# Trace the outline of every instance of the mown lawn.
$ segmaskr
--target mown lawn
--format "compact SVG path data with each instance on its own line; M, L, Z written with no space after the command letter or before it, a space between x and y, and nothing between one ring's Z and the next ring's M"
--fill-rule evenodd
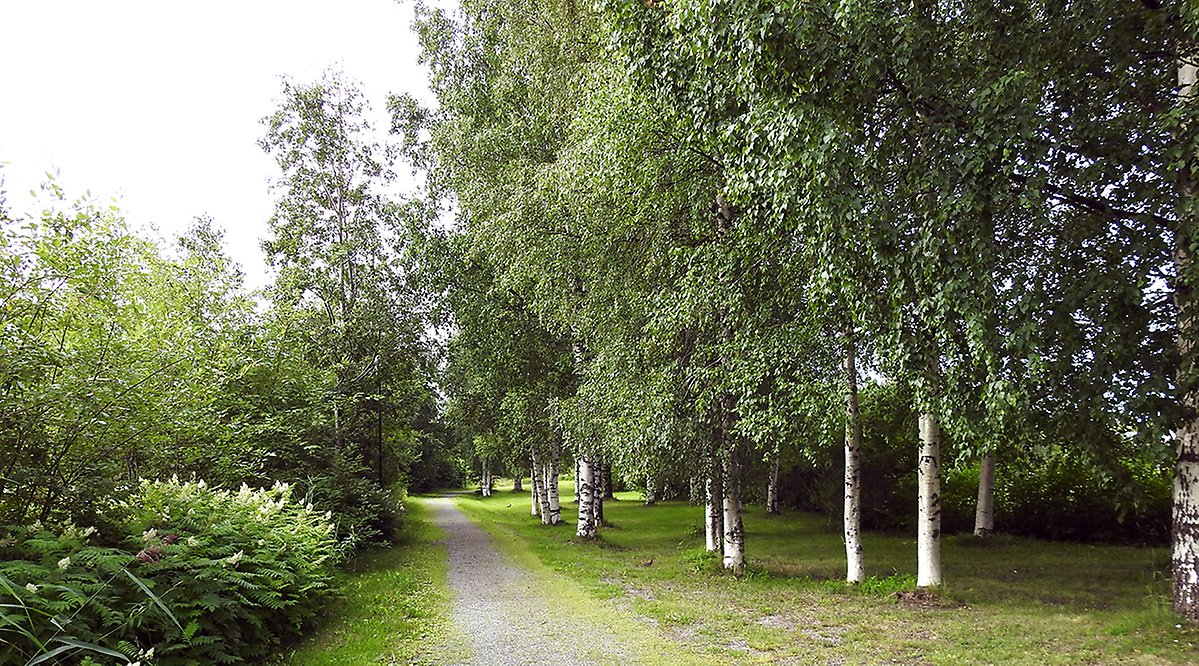
M453 663L464 654L449 616L451 594L446 584L446 560L444 546L437 542L441 533L430 521L427 510L418 497L406 501L408 516L402 541L392 548L371 551L358 556L351 562L342 581L343 597L331 610L330 617L303 643L280 658L276 663L290 666L345 666L379 664L426 664Z
M915 537L870 533L863 537L870 581L857 590L841 583L843 556L840 530L825 517L808 514L767 515L758 507L747 507L746 524L750 572L740 579L721 574L715 560L703 552L702 508L670 501L646 508L634 494L622 494L604 507L608 526L594 544L574 538L572 503L563 504L564 525L549 529L529 515L528 495L499 490L492 498L463 497L458 505L507 548L534 554L550 568L579 582L594 598L657 629L667 637L717 662L964 664L1136 664L1199 663L1199 630L1177 624L1168 611L1167 551L1159 549L1069 544L1000 536L981 546L969 535L947 537L942 545L946 588L932 599L899 598L914 587ZM564 482L561 496L570 500L573 488Z

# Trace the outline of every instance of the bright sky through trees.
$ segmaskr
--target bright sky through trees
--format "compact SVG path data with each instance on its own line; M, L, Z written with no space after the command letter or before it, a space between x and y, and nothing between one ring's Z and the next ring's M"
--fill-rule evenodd
M426 74L416 65L417 43L409 28L412 7L390 0L346 0L334 4L308 0L215 1L197 4L126 0L100 3L81 0L0 3L0 156L11 206L20 211L46 171L57 168L68 192L116 196L134 224L154 223L167 238L205 212L226 230L230 254L245 267L250 287L265 285L265 265L259 245L273 206L267 182L278 173L273 161L255 144L265 131L259 120L274 110L283 73L302 81L316 79L323 68L336 65L361 83L374 111L375 128L386 130L385 97L390 92L407 92L426 98Z

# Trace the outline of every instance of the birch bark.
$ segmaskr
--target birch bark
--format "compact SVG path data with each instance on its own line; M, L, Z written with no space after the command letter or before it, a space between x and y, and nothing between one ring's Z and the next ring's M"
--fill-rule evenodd
M590 460L580 457L575 465L578 472L576 480L576 487L579 498L576 536L589 539L594 538L597 532L594 509L595 505L595 490L593 464Z
M580 476L582 472L581 467L583 463L581 458L576 457L575 463L575 472L574 476L575 480L574 495L574 499L576 503L580 503L581 499L580 484L581 486Z
M741 492L741 456L740 447L729 441L725 448L723 476L724 480L723 513L723 567L737 575L743 573L745 562L745 537L742 519Z
M980 464L979 483L974 532L975 537L986 538L994 532L994 494L995 472L995 455L993 451L984 454Z
M779 501L779 468L778 455L776 451L771 462L767 491L766 512L769 514L780 514Z
M547 508L548 524L555 525L561 523L561 511L558 487L558 459L556 454L551 454L548 461L544 472L547 497Z
M532 468L532 476L531 483L535 497L536 513L540 514L542 524L550 524L550 514L548 494L548 490L546 486L547 468L541 461L536 448L532 446L531 450Z
M1179 175L1180 187L1179 228L1174 238L1175 287L1174 291L1179 320L1178 346L1181 359L1178 382L1184 422L1177 433L1176 465L1173 488L1172 545L1172 599L1174 612L1193 622L1199 622L1199 368L1196 363L1195 337L1199 334L1195 295L1192 283L1192 250L1199 195L1192 171L1196 166L1196 156L1187 154ZM1199 47L1184 43L1178 67L1179 105L1188 112L1195 103Z
M706 551L723 553L723 483L718 461L712 460L706 481L705 519Z
M847 338L845 365L847 390L846 405L845 463L844 476L844 508L843 527L847 561L846 581L853 583L861 583L865 578L862 546L860 536L861 517L860 476L861 427L858 400L856 365L856 349L851 338Z
M933 587L942 585L940 554L941 510L940 483L940 433L937 417L929 411L923 411L919 417L919 423L921 446L918 467L918 538L917 542L918 560L917 585L921 587Z
M539 516L541 512L538 499L539 495L538 488L539 485L537 477L538 473L535 460L531 472L530 487L531 509L531 516Z

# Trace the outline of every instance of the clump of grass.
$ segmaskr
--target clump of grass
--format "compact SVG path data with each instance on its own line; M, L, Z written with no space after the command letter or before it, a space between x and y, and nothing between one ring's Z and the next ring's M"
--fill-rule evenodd
M895 573L885 577L869 576L855 588L863 594L878 596L889 596L901 591L906 592L916 589L916 577L910 573Z

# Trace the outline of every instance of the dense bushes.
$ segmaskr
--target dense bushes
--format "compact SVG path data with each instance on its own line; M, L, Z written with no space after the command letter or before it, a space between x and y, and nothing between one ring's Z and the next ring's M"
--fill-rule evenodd
M292 499L290 487L280 484L265 490L216 491L200 483L171 482L142 482L133 496L113 506L114 521L121 534L120 544L91 544L101 536L92 528L34 526L6 530L0 541L0 586L17 612L6 612L1 630L0 663L21 662L51 649L65 648L63 664L86 643L117 650L130 659L164 665L195 665L262 662L283 641L297 636L330 598L333 566L341 554L330 515Z
M1045 440L1016 453L998 455L994 500L996 529L1006 533L1065 540L1161 543L1168 539L1170 524L1170 470L1157 462L1152 454L1123 441L1106 442L1102 450L1121 453L1117 460L1099 457L1080 443ZM914 530L916 487L917 422L909 396L896 386L871 385L862 394L863 443L861 457L862 524L868 530ZM817 446L808 446L809 456L786 467L781 486L783 502L789 506L821 512L839 520L842 510L842 442L835 435ZM972 532L978 488L978 460L961 451L960 443L946 437L947 456L942 483L942 529L947 532Z

